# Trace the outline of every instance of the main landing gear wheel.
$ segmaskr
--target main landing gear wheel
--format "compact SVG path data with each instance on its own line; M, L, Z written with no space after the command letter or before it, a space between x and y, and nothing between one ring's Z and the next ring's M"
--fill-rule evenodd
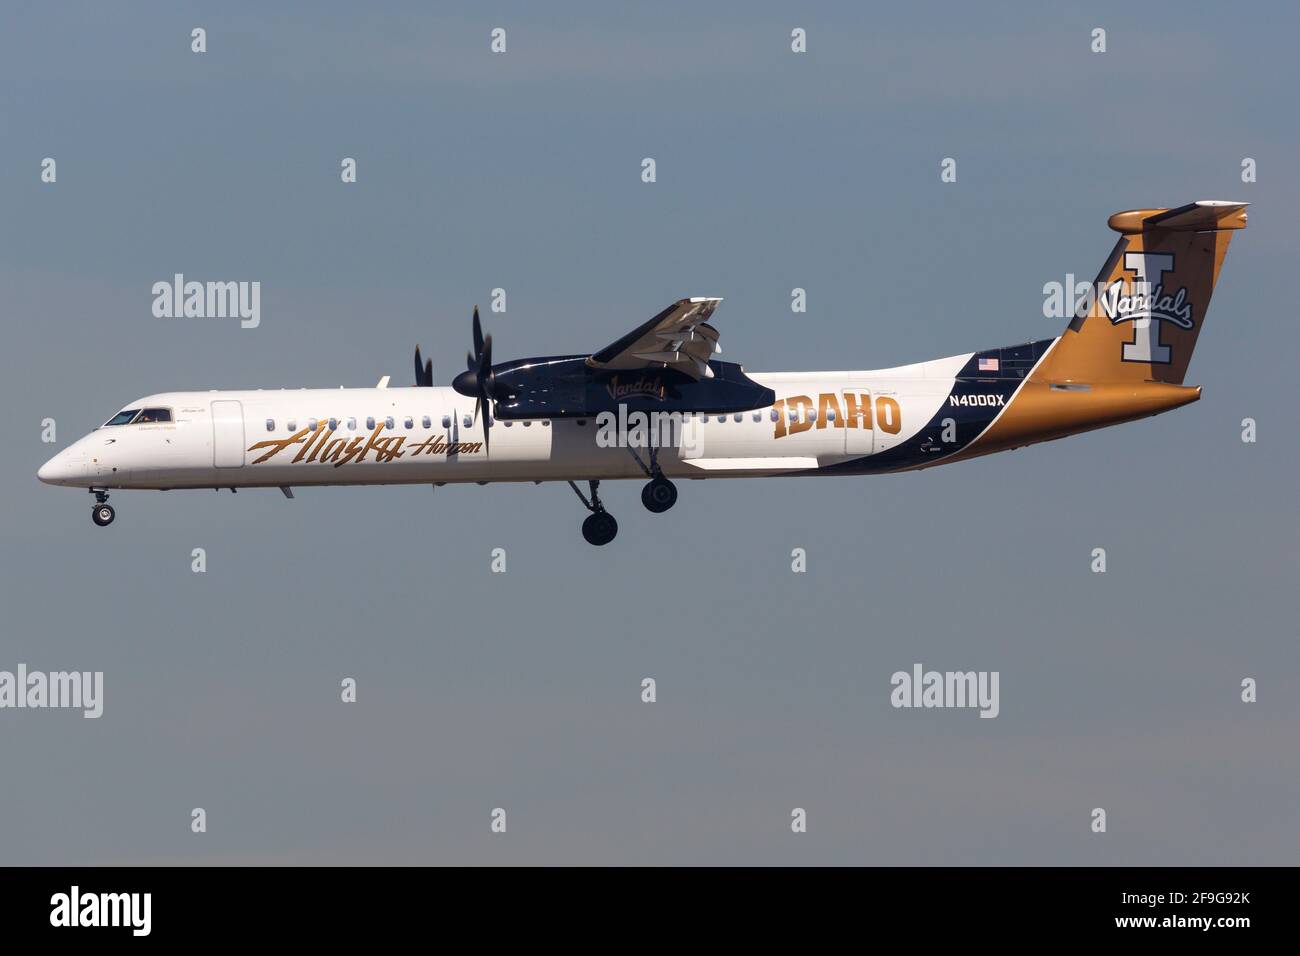
M626 448L640 468L650 480L642 489L641 498L646 509L653 513L663 513L672 508L677 499L677 490L674 484L664 476L658 462L658 448L652 445L649 449L649 464L647 465L632 447Z
M661 476L651 480L643 487L641 495L642 501L647 510L656 514L665 512L675 505L678 493L675 485L669 480Z
M573 481L567 482L591 514L582 523L582 533L587 542L596 546L602 546L613 540L617 533L618 527L616 520L605 509L598 496L599 480L593 480L589 482L590 500L582 493Z
M602 546L613 540L617 533L618 525L614 517L604 510L592 512L584 521L582 525L582 533L587 542L596 546Z

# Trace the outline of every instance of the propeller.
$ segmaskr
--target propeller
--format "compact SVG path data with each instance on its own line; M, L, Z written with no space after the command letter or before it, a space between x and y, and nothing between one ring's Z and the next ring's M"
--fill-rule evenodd
M432 364L432 359L422 361L421 351L418 343L415 350L415 383L417 387L432 387L433 383Z
M490 410L495 386L495 378L492 369L492 337L483 335L477 306L474 307L472 327L474 350L467 354L467 370L456 377L452 387L461 394L475 399L474 419L476 423L481 412L484 424L484 437L485 451L490 447L489 433L493 423Z

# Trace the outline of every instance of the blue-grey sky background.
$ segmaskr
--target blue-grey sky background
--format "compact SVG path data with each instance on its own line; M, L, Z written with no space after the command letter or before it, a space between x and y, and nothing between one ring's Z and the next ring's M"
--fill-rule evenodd
M9 3L0 12L0 376L3 485L0 668L104 670L106 713L0 711L0 863L1295 864L1300 836L1300 675L1296 625L1295 279L1300 163L1295 5L725 3L429 4ZM471 307L504 286L509 312L485 315L500 358L598 349L682 295L720 295L724 356L752 371L882 367L1057 335L1065 323L1042 316L1044 282L1093 276L1113 242L1111 212L1210 198L1252 201L1250 228L1235 238L1188 376L1204 400L1162 417L923 473L887 477L688 482L670 514L645 513L633 482L602 489L622 531L607 549L581 541L581 507L565 485L301 490L293 502L269 491L116 493L117 523L93 528L85 494L38 484L39 463L139 395L173 389L408 384L417 341L444 385L463 366ZM1001 671L1001 715L891 709L889 676L913 665ZM262 324L153 318L150 285L173 275L262 282ZM1259 703L1239 702L1242 678L1259 679ZM339 182L342 157L358 159L359 183ZM791 808L808 809L809 833L790 833ZM1089 832L1091 808L1108 810L1108 834ZM808 314L790 313L791 288L807 288ZM508 810L508 834L489 833L492 808ZM190 833L190 808L207 809L208 833ZM508 573L489 573L493 547L507 548ZM1089 572L1092 548L1108 549L1108 573ZM808 53L790 53L791 28L808 30ZM507 29L508 53L488 52L494 26ZM808 574L790 573L793 547L808 550ZM207 28L208 53L189 52L193 27ZM57 419L58 445L40 443L43 418ZM1089 52L1092 28L1107 29L1108 53ZM45 156L58 160L58 184L39 182ZM657 159L658 183L640 182L641 158ZM657 679L658 703L640 702L641 678ZM208 573L190 573L192 548L207 549ZM958 160L958 182L940 183L942 158ZM356 705L338 700L346 676L359 683ZM1241 183L1242 158L1258 161L1258 183ZM1244 417L1258 420L1258 443L1239 440Z

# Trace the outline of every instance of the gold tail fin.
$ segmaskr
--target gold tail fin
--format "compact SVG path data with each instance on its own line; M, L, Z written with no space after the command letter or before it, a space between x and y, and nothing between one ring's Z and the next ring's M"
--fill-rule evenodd
M1203 201L1172 209L1142 209L1116 213L1107 224L1121 235L1093 287L1093 293L1030 380L1051 383L1128 383L1150 381L1181 385L1233 232L1246 226L1246 203Z

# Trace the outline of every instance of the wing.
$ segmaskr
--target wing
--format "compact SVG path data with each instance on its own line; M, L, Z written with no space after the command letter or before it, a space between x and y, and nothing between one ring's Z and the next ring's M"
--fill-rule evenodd
M600 369L623 370L646 368L673 368L695 379L712 377L713 373L707 363L711 355L722 352L718 344L719 332L706 322L722 299L718 298L696 297L678 301L620 339L590 356L587 361L589 365Z

